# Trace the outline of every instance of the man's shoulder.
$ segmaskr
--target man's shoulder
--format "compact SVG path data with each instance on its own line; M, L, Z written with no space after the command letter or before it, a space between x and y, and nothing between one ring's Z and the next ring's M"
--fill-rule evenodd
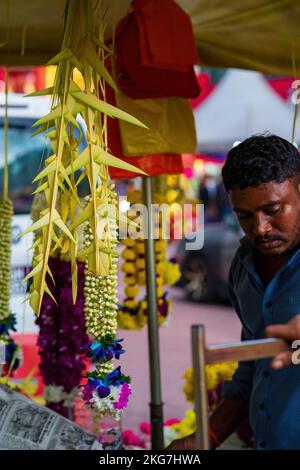
M252 243L246 235L239 240L240 244L240 245L237 250L234 257L234 260L241 260L252 251L253 247Z

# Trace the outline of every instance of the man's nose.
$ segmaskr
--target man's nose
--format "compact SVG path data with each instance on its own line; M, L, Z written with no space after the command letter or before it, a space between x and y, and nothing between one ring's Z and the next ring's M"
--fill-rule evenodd
M254 217L253 234L256 236L262 236L268 232L270 232L272 228L269 222L268 221L267 217L266 217L262 215L257 215Z

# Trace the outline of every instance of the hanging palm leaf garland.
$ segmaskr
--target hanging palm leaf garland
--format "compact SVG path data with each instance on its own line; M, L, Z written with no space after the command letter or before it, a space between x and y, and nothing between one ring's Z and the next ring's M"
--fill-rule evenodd
M108 165L141 173L137 168L118 159L109 153L107 142L106 116L124 120L139 126L145 127L142 123L130 115L100 99L99 92L105 98L105 82L118 92L117 87L104 65L106 57L112 53L104 44L104 25L102 19L101 2L87 2L83 0L69 0L66 5L64 34L61 52L48 63L58 65L53 87L32 95L52 95L52 104L50 112L34 124L39 127L34 133L44 132L50 139L54 153L46 160L44 169L38 174L34 181L40 184L35 192L44 192L47 203L46 208L40 212L40 218L25 233L32 230L35 234L33 269L25 279L33 278L29 301L35 313L39 315L44 294L46 293L55 301L46 281L46 274L53 278L49 265L49 257L57 254L71 253L73 303L77 295L77 271L76 258L85 258L85 309L88 331L96 338L89 346L87 354L101 362L88 377L88 382L83 391L85 400L102 410L98 398L111 401L111 412L121 409L126 401L124 396L129 394L128 378L122 375L119 368L112 370L111 357L119 358L119 354L112 354L111 351L119 350L119 340L114 340L115 332L114 307L102 309L99 301L105 299L110 287L114 286L116 273L116 254L114 249L116 237L116 212L111 210L111 202L115 197L114 189L108 183ZM74 129L78 128L82 138L82 130L76 119L79 113L86 125L85 135L88 146L79 154L80 139L76 139ZM90 195L84 208L82 207L77 190L78 185L84 178L88 179ZM87 241L83 250L78 251L78 238L77 229L81 224L85 224ZM72 80L75 67L81 73L84 86L83 90ZM98 343L95 351L95 341L98 341L104 356L98 353ZM111 325L113 328L104 328L103 325ZM57 203L59 195L60 209Z
M0 201L0 346L5 346L5 365L2 372L8 378L19 365L20 361L20 350L13 339L10 335L10 331L15 331L16 320L14 315L10 310L9 303L10 299L11 263L11 251L13 204L8 195L8 103L8 71L6 67L5 74L5 110L4 133L4 166L3 189L3 195Z

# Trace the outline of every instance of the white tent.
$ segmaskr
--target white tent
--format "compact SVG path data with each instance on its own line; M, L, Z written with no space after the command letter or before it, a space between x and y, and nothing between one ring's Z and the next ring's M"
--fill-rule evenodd
M291 140L294 109L292 103L285 103L268 84L262 74L255 72L234 69L228 71L213 92L194 112L199 152L227 152L235 141L241 141L255 133L270 132ZM299 127L299 118L297 123Z

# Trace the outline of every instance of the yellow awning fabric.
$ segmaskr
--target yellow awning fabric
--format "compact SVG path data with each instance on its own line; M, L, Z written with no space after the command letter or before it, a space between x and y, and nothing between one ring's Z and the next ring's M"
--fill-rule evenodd
M199 51L201 64L213 67L232 67L258 70L267 73L293 75L292 57L294 53L296 66L300 66L300 2L296 0L228 0L177 0L179 4L188 12L192 20L195 37ZM64 0L1 0L0 8L0 65L39 65L44 64L59 51L62 33L64 5ZM118 21L126 13L130 6L130 0L105 0L111 9L110 18L111 23ZM25 45L22 56L22 44Z
M300 2L296 0L244 0L240 1L232 0L184 0L183 3L192 18L194 33L199 50L201 64L214 67L231 67L257 70L267 73L293 75L292 55L294 50L296 65L300 66Z
M20 66L27 65L43 65L60 50L61 46L63 23L63 19L65 0L0 0L0 43L2 46L0 49L0 65L7 65ZM24 45L24 52L22 56L22 42Z

